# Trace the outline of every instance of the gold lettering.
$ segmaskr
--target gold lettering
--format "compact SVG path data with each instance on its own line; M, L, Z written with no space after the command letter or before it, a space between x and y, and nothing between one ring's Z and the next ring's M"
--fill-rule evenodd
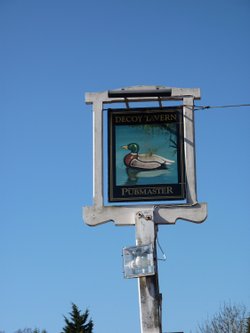
M142 114L131 114L133 113L126 115L116 115L114 119L116 124L127 123L129 124L134 123L145 123L164 122L170 122L177 121L178 119L177 113L169 112L170 113Z
M141 123L142 121L143 115L124 115L120 116L115 116L115 122L116 124L123 123Z
M177 115L176 113L168 113L162 114L162 113L160 114L150 114L144 115L144 121L148 123L155 122L169 122L176 121L178 120Z
M174 194L172 186L168 186L164 187L151 187L137 188L133 188L125 187L121 189L122 194L123 198L125 196L141 196L160 195L167 195Z

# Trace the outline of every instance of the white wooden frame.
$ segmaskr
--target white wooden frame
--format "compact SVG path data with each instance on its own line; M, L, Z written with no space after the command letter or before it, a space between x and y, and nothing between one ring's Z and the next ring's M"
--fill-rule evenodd
M194 123L194 112L193 108L195 99L200 99L200 89L196 88L179 88L160 86L134 86L126 88L126 90L137 90L150 91L160 89L171 89L171 97L144 97L112 98L108 97L108 91L93 93L86 93L85 97L86 103L93 105L93 157L94 170L93 179L93 206L84 207L83 214L83 218L87 225L93 226L111 221L118 225L135 225L135 215L142 210L153 208L154 222L157 224L175 224L177 219L181 219L197 223L203 222L207 216L207 203L197 203L196 181ZM103 173L103 110L104 104L152 101L164 101L167 100L179 100L183 101L184 130L184 145L186 170L187 204L176 204L138 205L116 206L104 206L103 193L104 188Z

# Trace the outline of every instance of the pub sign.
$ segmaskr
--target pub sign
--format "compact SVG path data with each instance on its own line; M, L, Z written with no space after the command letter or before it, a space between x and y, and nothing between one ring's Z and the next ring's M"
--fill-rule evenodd
M179 107L149 108L121 109L108 109L108 131L109 153L108 161L109 167L108 193L110 202L131 202L148 201L171 200L184 200L186 195L185 182L184 148L183 125L183 108Z

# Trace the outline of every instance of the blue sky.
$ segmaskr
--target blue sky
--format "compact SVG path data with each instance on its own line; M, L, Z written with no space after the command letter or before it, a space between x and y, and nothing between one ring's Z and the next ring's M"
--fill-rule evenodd
M111 223L92 228L85 225L82 219L82 206L92 204L92 124L91 107L84 104L84 93L101 91L136 85L163 85L173 87L201 87L202 98L196 105L217 105L250 103L249 90L250 83L249 0L194 1L140 0L114 1L18 0L0 0L0 139L1 151L0 268L0 330L12 333L19 328L32 327L46 328L49 333L60 332L63 326L63 315L69 313L71 301L83 309L88 308L95 324L95 333L137 333L139 329L137 281L123 279L121 252L123 247L135 244L135 227L116 227ZM197 180L199 201L208 201L209 216L206 222L200 225L180 221L174 226L160 226L159 241L167 256L167 261L159 263L160 287L163 297L163 331L194 332L198 324L217 311L224 300L245 304L250 312L249 179L249 133L250 107L196 111Z

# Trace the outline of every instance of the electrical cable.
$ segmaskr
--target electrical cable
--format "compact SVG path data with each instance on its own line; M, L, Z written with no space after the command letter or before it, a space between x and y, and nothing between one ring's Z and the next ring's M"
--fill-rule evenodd
M162 261L166 261L167 259L166 255L163 250L159 242L158 238L157 236L156 241L158 246L162 254L162 258L157 258L157 260Z
M227 108L231 108L250 107L250 103L246 103L248 104L241 104L223 105L207 105L203 106L195 105L194 106L186 105L184 104L183 106L194 110L195 111L199 110L214 109ZM110 108L103 108L104 111L106 111ZM181 106L183 105L178 105Z
M204 106L199 106L195 105L194 108L194 110L198 110L213 109L225 108L244 107L250 107L250 104L234 104L232 105L226 105L208 106L210 105Z

